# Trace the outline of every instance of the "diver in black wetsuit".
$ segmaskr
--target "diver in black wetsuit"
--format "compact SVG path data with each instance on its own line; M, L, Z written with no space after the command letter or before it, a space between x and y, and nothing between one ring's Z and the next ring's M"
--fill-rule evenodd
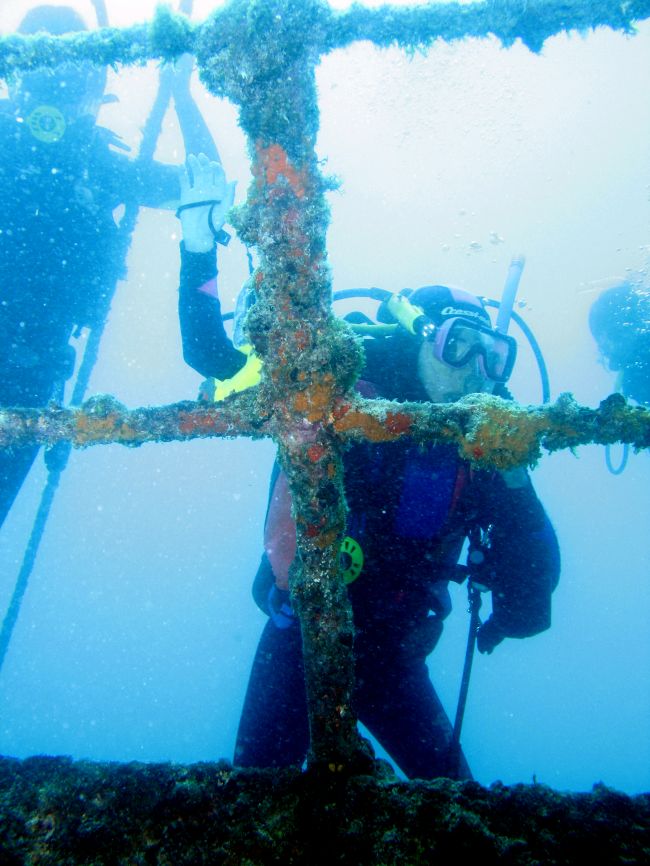
M589 325L607 367L618 374L617 386L624 396L650 407L650 290L641 283L622 279L602 292L590 308Z
M179 198L178 167L127 157L122 151L129 149L109 130L96 125L96 115L104 96L105 72L87 64L66 64L56 69L29 72L9 82L10 99L0 103L0 186L4 208L0 220L0 405L37 407L60 395L63 384L73 371L75 356L69 340L76 328L98 325L106 314L106 304L117 279L124 276L124 240L112 214L118 206L174 207ZM210 134L189 92L189 68L184 67L184 74L174 76L172 88L187 151L203 150L217 161L219 156ZM35 446L0 452L0 527L5 519L39 449ZM18 31L26 35L44 31L57 35L86 29L82 18L70 7L38 6L24 17Z
M458 576L457 565L465 539L478 528L489 534L478 581L492 591L492 614L480 627L477 640L479 651L489 654L505 638L525 638L550 627L551 596L560 575L559 551L555 534L525 470L475 471L451 447L434 445L422 448L404 440L389 444L362 443L351 446L344 456L346 495L349 509L342 563L355 623L355 712L408 777L471 777L465 756L450 755L451 725L431 683L425 661L437 643L450 608L448 581ZM276 466L273 475L265 531L265 550L254 586L254 597L269 616L255 657L237 737L235 763L240 766L273 767L303 764L308 748L308 727L299 627L292 613L287 576L297 546L286 477ZM467 394L503 388L514 364L514 341L493 331L488 314L479 299L463 291L427 285L408 297L428 318L428 337L417 337L401 328L388 338L366 341L366 363L360 387L364 394L403 400L454 401ZM232 194L221 169L202 157L189 159L194 182L184 179L182 198L183 243L179 306L185 360L205 376L225 379L243 370L247 359L229 340L223 328L217 290L215 244L207 219L209 206L191 207L195 202L214 201L212 220L214 232L220 228Z

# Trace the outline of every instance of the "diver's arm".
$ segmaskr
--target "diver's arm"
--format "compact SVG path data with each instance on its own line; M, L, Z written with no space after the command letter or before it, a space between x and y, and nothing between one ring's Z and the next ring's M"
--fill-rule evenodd
M556 534L526 472L522 469L509 473L497 474L486 487L484 515L485 523L491 525L491 547L487 554L487 567L488 583L492 593L492 615L479 631L478 646L481 651L490 652L504 637L521 638L532 636L549 628L551 623L551 596L558 582L560 571L560 554Z
M234 184L227 182L221 165L202 154L188 156L188 166L180 174L181 203L178 210L183 236L181 247L181 273L179 297L179 314L184 357L187 363L204 376L222 380L230 378L244 366L247 356L235 349L224 328L217 288L217 271L216 240L234 196Z
M244 366L247 356L235 349L224 328L217 288L216 248L203 252L189 252L183 242L181 248L181 272L179 296L179 315L184 359L194 369L205 377L214 377L221 380L229 378Z

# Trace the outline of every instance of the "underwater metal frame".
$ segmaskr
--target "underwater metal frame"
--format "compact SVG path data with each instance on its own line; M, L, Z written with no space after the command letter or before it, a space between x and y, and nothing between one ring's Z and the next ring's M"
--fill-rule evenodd
M73 59L108 65L141 63L156 58L170 63L187 52L196 54L201 78L210 92L237 104L250 153L253 179L246 202L230 218L243 241L258 250L260 264L252 277L258 299L247 321L250 339L264 363L261 385L210 409L193 403L128 411L111 397L94 397L79 408L0 409L0 448L35 442L50 445L65 439L77 446L114 442L130 445L203 436L271 436L278 445L279 459L289 479L297 522L299 562L292 575L292 592L302 629L311 736L309 766L336 772L368 771L371 765L350 706L353 679L351 611L339 570L338 551L346 527L342 453L346 438L388 441L405 435L421 441L455 441L466 460L502 468L535 463L542 452L589 443L628 442L638 449L650 446L650 413L613 394L596 411L578 405L565 394L553 406L524 408L487 395L475 395L453 405L403 404L360 399L352 390L362 364L361 350L347 326L333 316L325 236L330 214L324 196L330 186L319 170L315 147L319 119L314 68L323 54L364 38L379 46L396 45L408 51L425 50L435 41L494 36L507 48L519 39L532 51L539 51L547 38L560 32L605 26L632 34L634 21L650 17L650 0L631 2L558 2L443 4L369 10L358 6L336 13L322 0L232 0L199 26L160 7L152 24L65 36L7 37L0 40L0 76Z

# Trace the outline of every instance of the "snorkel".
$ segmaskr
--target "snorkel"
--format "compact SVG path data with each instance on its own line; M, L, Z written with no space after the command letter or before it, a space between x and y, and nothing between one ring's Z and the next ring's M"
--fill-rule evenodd
M514 311L514 305L526 258L521 254L512 257L500 302L486 298L482 298L485 306L493 307L498 310L495 330L506 334L511 320L515 322L526 338L533 353L539 371L542 388L542 403L550 403L550 386L548 373L543 355L539 345L531 329L520 315Z
M513 257L510 264L503 291L501 300L498 311L495 330L503 334L507 334L513 311L514 304L518 290L525 262L525 257L520 254Z

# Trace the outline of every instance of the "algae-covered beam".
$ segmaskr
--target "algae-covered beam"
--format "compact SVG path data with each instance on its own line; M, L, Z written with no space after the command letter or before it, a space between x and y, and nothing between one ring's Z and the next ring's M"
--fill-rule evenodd
M628 404L620 394L612 394L595 409L580 405L567 393L551 405L528 407L487 395L473 395L454 404L396 403L392 401L338 398L331 413L315 424L304 414L294 426L287 448L304 445L308 463L331 475L322 438L328 427L342 441L388 442L407 436L415 441L455 444L462 456L478 466L504 468L534 465L544 451L550 452L592 444L629 443L635 450L650 449L650 410ZM249 392L216 405L186 402L160 407L146 407L129 410L111 396L92 397L80 407L64 408L54 405L41 409L0 407L0 449L36 444L51 447L64 440L78 447L115 443L135 447L150 442L185 441L196 438L268 437L280 435L273 415L260 419L256 392ZM297 402L307 399L308 391Z
M157 9L153 22L125 28L104 28L59 36L52 36L47 34L25 35L13 34L0 38L0 78L6 78L18 72L42 68L53 68L65 62L87 62L102 66L143 64L149 60L162 59L166 61L176 60L182 53L193 52L195 35L198 28L183 15L174 14L162 6Z
M239 122L248 139L253 179L245 206L232 218L241 239L258 250L259 266L253 277L256 301L246 321L248 335L263 363L259 402L271 416L280 461L289 481L296 523L298 556L289 576L292 597L301 627L310 734L310 768L369 768L369 758L351 707L353 687L353 633L352 614L345 586L340 577L339 550L344 533L346 508L343 484L342 443L329 421L334 403L348 393L361 367L361 352L350 331L334 318L331 308L331 283L324 242L329 218L325 195L327 183L319 171L315 148L319 120L314 71L319 56L313 45L312 15L325 7L308 1L301 4L232 2L204 27L196 48L202 79L212 93L227 97L240 106Z
M542 449L549 452L591 444L609 445L617 442L631 445L636 451L650 447L650 410L629 404L620 394L614 394L603 400L597 409L581 406L568 394L562 394L553 405L524 406L489 395L475 394L452 404L420 404L362 400L342 401L335 409L334 427L339 435L360 440L382 442L391 441L406 435L417 441L456 444L460 455L477 466L507 469L519 466L533 466L541 456Z
M472 3L431 3L416 7L396 7L388 5L373 10L356 5L346 11L333 11L324 0L232 0L224 8L216 11L205 25L192 24L185 16L173 13L165 6L158 7L153 22L122 29L110 28L62 37L9 35L0 39L0 78L29 69L55 66L67 60L86 61L106 66L141 64L150 60L173 61L186 52L194 53L204 26L219 29L224 42L237 40L237 33L231 29L231 7L245 7L254 26L258 23L270 46L290 45L292 40L304 40L320 55L360 40L367 40L381 47L392 45L411 50L425 48L437 40L452 41L469 37L480 38L496 37L506 48L519 39L532 51L539 52L548 38L569 31L585 32L602 26L627 34L633 33L635 24L650 17L650 0L528 0L500 0ZM246 56L238 58L244 74L250 64Z
M68 442L77 447L114 443L135 447L150 442L184 441L196 438L231 438L237 436L260 438L271 435L269 421L261 419L255 404L255 394L251 393L232 398L226 403L215 406L192 402L184 402L162 407L144 407L130 410L110 395L101 395L90 398L79 407L67 408L52 404L42 409L0 407L0 448L12 448L34 443L51 447L60 442Z
M494 1L464 4L452 3L431 3L416 7L383 7L375 11L355 4L349 12L335 16L328 32L328 49L346 46L353 41L367 40L379 46L397 45L402 48L426 48L438 39L447 42L468 38L496 37L504 47L510 47L518 38L530 51L539 52L548 38L569 31L586 32L601 26L626 33L634 33L634 23L650 17L650 0L591 0L587 3L582 0L530 0L526 2L503 0Z

